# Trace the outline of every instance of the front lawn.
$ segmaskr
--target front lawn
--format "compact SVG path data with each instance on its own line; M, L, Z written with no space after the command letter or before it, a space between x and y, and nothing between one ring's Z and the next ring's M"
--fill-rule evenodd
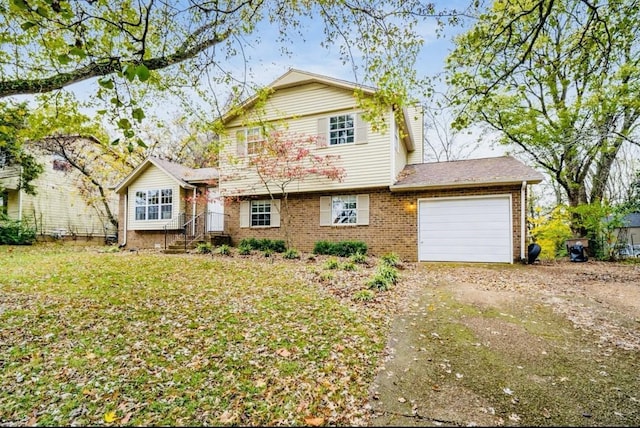
M0 425L221 425L360 424L379 355L384 346L387 322L363 302L337 298L318 282L300 275L301 264L307 263L306 272L322 269L305 260L289 262L198 255L176 256L139 252L108 253L89 248L53 246L0 247Z

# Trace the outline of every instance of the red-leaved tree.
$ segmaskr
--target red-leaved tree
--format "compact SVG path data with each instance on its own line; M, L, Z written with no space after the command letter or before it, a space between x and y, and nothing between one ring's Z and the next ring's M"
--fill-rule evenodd
M286 245L290 246L290 215L288 201L289 190L292 184L313 179L335 181L341 182L345 176L345 170L337 165L340 157L336 155L324 154L318 154L318 137L280 131L275 131L266 135L264 139L252 145L251 151L248 155L248 160L245 172L249 174L255 173L257 177L257 187L265 189L272 200L279 196L281 200L279 212L283 229ZM246 189L246 192L259 189Z

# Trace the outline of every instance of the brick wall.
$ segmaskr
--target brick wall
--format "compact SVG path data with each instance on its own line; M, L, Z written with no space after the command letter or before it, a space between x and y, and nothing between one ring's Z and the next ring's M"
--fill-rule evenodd
M418 256L417 230L417 200L424 198L474 196L500 194L512 194L513 260L520 260L520 229L521 217L520 186L484 187L468 189L456 189L393 193L386 188L363 191L339 192L340 195L359 194L368 194L370 199L370 209L369 226L320 226L320 196L330 196L330 193L298 194L290 194L288 198L290 217L290 235L292 247L304 252L311 252L316 241L323 240L335 241L346 240L360 240L367 243L370 254L378 256L393 251L403 259L409 261L416 261ZM287 217L283 211L280 228L239 228L239 201L233 201L226 204L225 211L228 215L228 229L231 236L233 245L237 245L243 238L254 238L285 239L284 226ZM286 209L282 201L282 210Z

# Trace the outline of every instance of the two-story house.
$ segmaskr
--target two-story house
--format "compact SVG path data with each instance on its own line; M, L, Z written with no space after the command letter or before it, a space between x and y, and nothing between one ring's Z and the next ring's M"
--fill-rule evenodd
M542 181L542 175L510 156L439 163L423 163L423 114L419 106L398 110L390 104L382 116L385 126L366 121L356 95L366 98L375 95L375 89L328 77L291 69L271 84L266 92L256 96L222 118L227 131L220 157L220 191L226 198L227 229L235 244L244 238L284 239L282 196L267 188L252 166L251 157L272 130L315 136L317 143L309 149L319 156L332 155L345 174L342 181L317 178L292 182L287 193L288 220L291 247L310 253L316 241L360 240L366 243L371 254L380 255L393 251L406 260L435 261L510 262L526 258L526 219L525 214L527 186Z
M27 226L35 228L39 240L84 238L89 239L102 239L116 235L116 226L111 223L101 202L90 200L83 195L80 185L81 176L66 160L56 155L46 153L31 147L30 152L43 167L43 172L31 183L35 189L35 194L26 193L20 186L20 165L15 163L6 152L0 151L0 212L6 214L9 219L22 221ZM117 207L117 201L114 194L107 202L114 212Z

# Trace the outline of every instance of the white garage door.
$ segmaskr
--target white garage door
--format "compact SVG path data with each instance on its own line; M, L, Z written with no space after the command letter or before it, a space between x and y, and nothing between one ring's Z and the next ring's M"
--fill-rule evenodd
M512 248L511 202L510 195L472 198L446 198L422 200L419 204L419 260L424 261L496 262L506 262L511 263L513 259Z

